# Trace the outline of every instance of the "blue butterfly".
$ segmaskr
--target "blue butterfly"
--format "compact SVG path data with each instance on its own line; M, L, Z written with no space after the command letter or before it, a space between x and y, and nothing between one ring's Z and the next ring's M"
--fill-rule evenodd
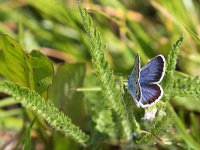
M165 72L165 59L163 55L159 55L154 58L147 64L141 69L140 68L140 56L137 54L135 61L134 67L131 74L128 78L128 90L131 95L132 95L133 99L138 107L142 107L143 108L151 106L153 104L162 98L163 94L163 90L161 86L158 83L163 79Z

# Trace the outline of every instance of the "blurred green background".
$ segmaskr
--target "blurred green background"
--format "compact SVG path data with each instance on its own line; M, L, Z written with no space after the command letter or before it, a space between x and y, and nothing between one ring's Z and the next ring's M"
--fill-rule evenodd
M0 0L0 33L7 34L18 41L27 53L34 49L40 50L44 54L52 60L54 67L54 74L53 83L48 90L48 97L53 101L56 106L71 118L73 122L87 132L91 132L91 128L97 129L90 135L105 138L104 136L116 139L117 133L113 125L111 112L103 109L104 108L98 82L91 64L91 57L88 51L90 47L88 37L83 28L79 11L77 1L67 0ZM106 0L86 0L82 2L84 7L88 9L101 34L105 48L104 54L114 72L125 74L130 74L133 66L135 55L139 52L143 65L150 59L159 54L166 56L174 43L180 35L184 35L184 39L178 59L176 70L193 76L200 75L200 43L195 35L200 35L200 1L197 0ZM14 102L12 98L8 97L2 93L0 103L0 148L8 146L15 147L22 137L24 126L29 119L26 114L27 110ZM63 136L44 124L40 126L35 126L31 133L33 149L80 149L80 145L75 142L71 139ZM195 140L200 143L200 107L199 103L191 98L185 98L177 97L171 101L176 111ZM167 136L168 145L151 145L152 149L166 148L167 149L187 149L186 145L176 133L176 129L172 129ZM99 149L123 149L119 142L111 140L100 145ZM139 147L134 148L146 149L146 146ZM105 120L101 117L108 116ZM87 91L83 91L89 88L91 88Z

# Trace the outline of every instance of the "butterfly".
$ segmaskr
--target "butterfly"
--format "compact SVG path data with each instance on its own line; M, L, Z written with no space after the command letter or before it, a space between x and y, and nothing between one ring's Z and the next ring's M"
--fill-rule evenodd
M163 95L163 91L162 87L157 83L160 83L161 82L164 76L165 72L165 59L163 55L159 55L154 58L147 63L141 70L140 65L140 57L137 53L135 60L134 66L131 74L128 78L128 90L129 92L132 96L137 106L143 108L148 107L152 105L161 99Z

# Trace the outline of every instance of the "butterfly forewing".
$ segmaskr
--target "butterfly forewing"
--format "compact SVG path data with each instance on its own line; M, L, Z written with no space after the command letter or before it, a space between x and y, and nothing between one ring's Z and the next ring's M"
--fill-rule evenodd
M151 83L149 84L155 83L159 83L162 79L164 75L165 64L165 60L163 56L162 55L158 55L158 56L154 58L146 65L141 69L140 74L140 81L138 82L142 83L146 83L144 84Z

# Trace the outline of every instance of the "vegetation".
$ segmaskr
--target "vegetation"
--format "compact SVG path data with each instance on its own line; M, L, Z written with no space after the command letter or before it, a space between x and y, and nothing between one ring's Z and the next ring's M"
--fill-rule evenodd
M152 0L148 1L106 0L79 2L50 0L43 0L13 1L9 0L0 2L1 21L0 26L0 126L0 149L4 149L9 146L14 149L132 149L200 149L200 98L199 60L200 56L198 49L200 41L199 32L200 4L199 0L187 1L182 0L172 1L164 1ZM163 98L153 106L145 109L137 108L130 95L127 91L127 77L114 73L129 74L133 67L135 57L138 52L141 56L142 66L158 54L163 54L166 59L166 70L162 85L164 92ZM145 116L153 115L149 118Z

